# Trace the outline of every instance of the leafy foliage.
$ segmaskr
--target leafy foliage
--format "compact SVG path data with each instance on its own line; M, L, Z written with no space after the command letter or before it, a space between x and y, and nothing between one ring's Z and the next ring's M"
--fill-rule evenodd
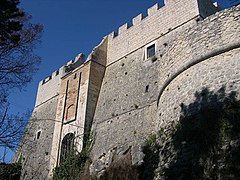
M83 170L86 160L87 162L88 157L87 155L83 153L76 154L78 155L73 154L62 162L59 166L55 168L54 173L53 180L76 180L78 179L80 175Z
M156 134L152 134L148 140L147 139L147 144L150 146L156 142L157 136Z
M158 167L159 159L159 150L160 148L158 144L157 143L157 136L155 133L153 137L152 135L149 140L148 140L146 145L142 148L142 151L145 155L143 161L143 163L139 166L137 167L138 173L138 179L141 180L150 180L154 179L155 173L154 173L156 168ZM152 143L149 143L150 142Z
M30 81L33 73L37 70L37 67L40 61L40 57L34 54L34 50L41 37L41 33L43 29L42 25L38 24L33 24L29 22L31 17L19 9L17 6L19 4L19 0L1 0L0 3L0 93L0 100L1 104L6 101L7 96L10 89L16 87L20 88Z
M19 163L14 163L8 164L4 163L0 163L0 179L12 180L16 180L20 179L21 171L21 163L17 162Z
M210 91L206 88L199 92L195 92L195 101L187 105L181 104L181 114L179 122L169 122L164 131L162 128L157 135L156 143L153 143L150 147L148 143L143 149L145 154L144 162L141 166L142 172L152 172L151 176L160 179L237 179L240 175L240 126L240 101L236 99L237 95L237 92L226 93L225 86L217 91ZM146 179L143 173L140 178ZM154 171L157 167L158 172Z
M196 93L196 101L189 105L182 105L182 116L180 119L180 125L176 130L174 134L173 146L176 153L175 160L170 163L169 168L166 168L165 173L168 178L173 178L178 177L196 179L234 179L239 177L240 153L239 149L240 133L240 102L236 100L236 92L229 93L229 95L225 93L225 88L221 88L218 92L213 92L206 89Z
M84 171L88 161L91 161L89 157L90 151L91 153L92 146L94 142L94 138L91 134L90 136L85 136L84 141L84 146L81 152L80 153L74 152L62 162L59 166L54 169L53 180L77 180Z

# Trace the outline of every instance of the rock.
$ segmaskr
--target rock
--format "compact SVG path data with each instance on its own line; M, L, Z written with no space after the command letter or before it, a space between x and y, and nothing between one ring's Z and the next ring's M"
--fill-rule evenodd
M143 158L144 160L145 155L142 151L141 147L139 146L133 146L131 149L132 161L132 165L141 165L143 162Z

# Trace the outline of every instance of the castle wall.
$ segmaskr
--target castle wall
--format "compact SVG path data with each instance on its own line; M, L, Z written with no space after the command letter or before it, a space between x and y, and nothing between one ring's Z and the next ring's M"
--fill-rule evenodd
M53 170L60 162L61 147L63 138L69 133L74 133L74 144L77 151L80 152L84 144L83 140L85 136L89 134L96 105L98 96L100 90L105 69L106 60L106 56L107 38L104 38L102 42L96 47L94 49L87 59L86 62L68 72L64 71L61 81L56 117L57 122L55 123L52 144L50 164L49 169L50 169L49 178L53 177L52 176ZM65 70L69 68L70 67L65 67Z
M22 153L25 159L23 178L28 179L44 179L49 174L51 178L53 168L59 164L59 159L62 139L69 133L75 134L75 144L80 152L83 146L83 135L88 134L91 128L96 134L91 155L93 162L91 172L100 172L111 163L113 153L122 154L131 149L132 165L141 164L143 157L141 147L151 134L171 125L173 121L177 122L182 112L182 104L189 105L195 100L195 93L200 91L204 88L215 92L224 87L226 93L239 92L240 88L240 63L239 59L240 47L239 6L215 14L206 18L206 16L213 14L217 9L208 1L166 0L165 6L159 9L158 4L148 9L148 17L140 15L133 19L133 26L130 27L126 24L120 27L118 35L113 33L106 37L92 52L85 63L76 61L70 61L66 67L61 68L60 73L55 72L52 76L40 82L34 113L28 126L17 157ZM154 57L146 58L146 51L149 43L154 43L156 51ZM41 137L36 140L36 134L41 130ZM239 95L235 97L240 99Z
M202 89L206 89L209 91L217 92L220 88L225 88L226 95L228 95L232 92L239 92L240 88L240 70L239 72L240 63L239 59L240 55L240 40L239 13L239 6L234 8L222 11L198 23L198 25L191 28L186 31L180 36L175 37L175 40L171 42L165 55L170 61L166 61L162 66L163 77L169 77L164 79L160 89L159 105L156 124L158 124L157 129L168 124L172 121L178 122L182 109L180 104L189 105L196 99L195 94L197 92L201 92ZM240 99L239 95L235 98Z
M59 70L54 72L54 73L43 80L39 82L38 90L36 100L35 107L38 106L52 98L58 95L59 93L60 81L61 77L62 69Z
M22 179L46 179L49 172L49 166L51 147L53 137L53 133L57 108L58 96L59 95L60 81L62 69L60 69L52 74L52 75L39 82L38 90L37 95L35 106L30 120L25 131L25 133L21 141L17 151L12 161L17 161L21 155L23 158L23 166ZM37 136L39 132L39 138Z
M49 174L53 172L50 166L52 158L51 151L54 140L54 132L56 124L60 124L62 123L61 119L56 118L58 105L59 101L59 96L61 84L62 80L61 79L66 73L68 68L72 66L78 66L82 64L81 54L74 59L70 61L67 65L62 67L56 71L50 76L39 82L38 90L36 100L35 107L30 120L27 126L24 136L21 141L17 151L13 159L14 162L18 161L19 157L23 157L23 164L22 179L47 179ZM70 98L68 103L73 102L74 106L73 106L76 110L78 102L74 98ZM74 87L71 90L70 94L74 94L74 92L78 83L73 82L71 85ZM70 112L68 117L76 117L74 113ZM82 122L81 129L81 133L78 134L83 134L84 124ZM73 129L76 130L76 128Z
M103 78L105 73L106 63L107 53L108 37L105 37L99 45L95 47L89 56L87 60L88 61L90 61L90 67L89 84L87 98L87 110L85 118L84 132L86 136L88 136L91 130L93 119L95 112L96 107L98 100L99 95L102 84Z
M90 68L89 85L88 89L87 102L87 110L85 118L85 122L84 129L85 135L87 135L90 133L93 119L93 115L94 116L98 98L102 83L102 80L104 76L105 70L105 66L102 65L95 62L96 61L91 61ZM105 58L106 60L106 57Z
M195 1L183 0L167 0L164 7L159 7L158 3L152 7L148 9L148 15L149 16L145 17L141 14L134 18L132 21L133 26L131 26L127 23L121 26L118 31L118 34L114 33L110 34L109 37L108 51L107 64L108 65L131 53L137 49L142 47L160 37L164 35L174 29L187 23L193 19L207 16L214 13L213 9L217 10L212 4L205 2L203 5L202 1L193 0ZM203 8L200 9L211 9L207 12L200 11L199 6ZM203 15L201 14L203 12Z
M35 108L31 118L27 127L25 133L24 137L22 139L14 158L13 161L17 161L21 156L22 158L23 169L21 179L46 179L49 172L49 163L53 133L54 126L55 122L55 116L57 108L58 97L57 96L42 104ZM40 132L39 138L37 140L37 133Z
M71 133L75 134L78 151L81 151L82 147L82 142L84 130L84 127L86 111L87 98L86 97L88 89L89 79L90 67L90 63L85 63L78 68L68 74L62 78L60 90L59 99L57 107L56 120L57 120L54 127L54 131L51 154L50 167L50 177L52 174L52 170L59 162L61 148L61 144L62 140L66 134ZM77 106L72 109L71 108L69 113L76 114L76 119L66 119L66 115L68 108L69 103L75 103L77 100ZM78 81L76 86L76 83L71 83L71 81ZM74 89L77 86L80 88Z
M144 36L131 34L131 28L127 30L121 40L116 38L121 38L121 33L113 39L109 39L109 50L107 66L94 118L94 129L96 133L95 143L92 152L93 161L95 161L95 165L91 171L101 172L111 161L112 152L116 150L118 153L122 153L131 147L132 152L133 164L137 163L138 155L134 149L140 144L148 139L151 133L156 131L166 123L179 118L179 105L183 102L191 101L195 91L207 85L217 89L221 85L226 84L232 79L239 78L237 69L239 68L239 55L239 51L235 48L239 46L239 7L220 12L201 21L198 19L193 19L186 24L178 28L174 28L164 35L164 36L153 35L155 32L150 35L144 33L144 19L141 25ZM147 44L153 40L155 36L156 54L156 59L146 59L144 56ZM191 64L194 68L189 75L183 74L178 75L179 72ZM200 58L207 59L208 64L197 64L195 68L193 63ZM129 42L141 42L140 47L131 51L131 47ZM156 22L149 21L147 26L150 26ZM172 78L173 80L168 87L167 82ZM159 28L152 28L157 32ZM188 76L188 80L183 78L184 76ZM151 39L144 40L145 36ZM131 38L129 40L123 38L125 37ZM232 60L227 62L228 58ZM222 69L225 67L229 70ZM203 84L204 79L207 81ZM191 74L194 78L190 78ZM188 14L187 11L183 14ZM229 57L232 52L232 57Z
M156 130L159 130L160 128L167 127L173 122L178 122L182 113L186 113L189 115L196 113L200 109L191 109L191 112L184 112L183 105L188 106L196 100L197 96L201 95L200 99L205 99L204 95L205 96L209 96L210 99L215 97L211 96L213 92L217 94L222 91L226 97L232 93L236 93L235 98L239 100L240 96L239 92L240 90L240 63L239 58L240 52L240 48L238 48L219 55L197 64L183 72L183 73L174 79L163 93L161 97L158 111L157 115L158 117L156 123L157 125ZM206 101L202 106L212 106L215 104L210 104ZM211 102L211 99L207 100Z

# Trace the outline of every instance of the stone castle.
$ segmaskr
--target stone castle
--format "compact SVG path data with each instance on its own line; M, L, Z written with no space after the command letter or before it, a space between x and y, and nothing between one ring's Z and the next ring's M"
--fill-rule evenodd
M131 159L133 165L141 164L144 155L141 151L141 146L153 133L165 128L172 122L177 122L181 114L181 104L190 105L195 99L195 93L205 88L216 92L224 86L227 93L240 90L240 33L239 6L221 11L220 7L209 0L165 0L163 8L156 4L148 9L146 18L142 13L134 18L131 25L127 23L119 27L118 33L114 32L106 36L99 45L95 47L89 56L85 59L83 54L79 54L75 59L69 62L50 76L40 82L33 113L14 159L16 162L21 156L23 160L23 170L22 179L46 179L51 178L53 169L66 158L73 144L78 152L82 150L84 137L94 132L94 142L91 153L92 164L89 171L94 174L100 173L110 165L113 153L124 154L127 150L131 151Z

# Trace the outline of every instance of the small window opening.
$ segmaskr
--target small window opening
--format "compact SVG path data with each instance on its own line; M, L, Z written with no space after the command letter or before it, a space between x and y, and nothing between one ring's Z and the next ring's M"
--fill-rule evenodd
M155 55L155 44L152 45L148 47L147 48L147 58L149 58Z
M149 86L148 84L145 88L145 93L149 92Z
M39 139L41 134L41 131L38 131L36 135L36 139Z
M76 79L77 75L75 72L74 79Z

